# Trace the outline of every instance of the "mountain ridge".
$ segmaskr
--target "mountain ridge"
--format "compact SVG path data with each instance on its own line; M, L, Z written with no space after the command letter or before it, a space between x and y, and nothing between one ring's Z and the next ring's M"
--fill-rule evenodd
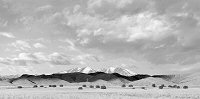
M110 73L108 74L116 73L126 76L132 76L137 74L127 69L125 69L118 67L110 67L106 69L107 68L104 68L100 70L95 70L90 67L81 67L83 68L78 67L76 68L74 68L66 70L59 72L57 73L76 73L77 72L89 74L90 73L101 72Z

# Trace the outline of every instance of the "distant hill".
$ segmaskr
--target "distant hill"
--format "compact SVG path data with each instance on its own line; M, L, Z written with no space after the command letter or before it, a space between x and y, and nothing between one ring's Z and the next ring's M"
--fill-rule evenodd
M129 85L140 86L152 86L152 84L161 85L163 84L167 86L169 85L173 85L177 84L169 81L167 81L161 78L159 78L147 77L149 78L145 78L140 80L134 81L130 83L129 84Z
M195 72L195 73L180 74L170 75L154 75L153 77L157 78L161 78L167 81L172 82L178 84L185 85L196 86L200 86L200 73L199 72Z

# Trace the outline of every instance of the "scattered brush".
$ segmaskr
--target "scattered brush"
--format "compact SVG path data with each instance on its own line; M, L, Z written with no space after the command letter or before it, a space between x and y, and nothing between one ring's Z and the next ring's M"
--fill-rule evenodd
M125 83L124 85L123 83L122 87L126 87Z
M56 85L52 85L52 87L56 87Z
M100 88L100 86L98 85L96 85L96 88Z
M159 85L159 89L163 89L165 87L161 85L160 87Z
M20 89L24 87L21 86L16 87Z
M156 84L152 84L152 87L156 87Z
M188 89L188 86L183 86L183 89Z
M42 85L40 85L40 87L45 87Z
M106 86L101 86L101 89L106 89Z
M171 88L174 86L170 85L167 87Z
M35 85L34 84L33 88L37 88L39 86Z
M83 90L83 88L81 87L79 87L78 90Z
M86 85L82 85L82 87L88 87Z
M129 87L133 87L133 85L129 85Z
M141 89L147 89L145 87L141 87Z
M90 85L90 88L94 88L94 86L92 85Z

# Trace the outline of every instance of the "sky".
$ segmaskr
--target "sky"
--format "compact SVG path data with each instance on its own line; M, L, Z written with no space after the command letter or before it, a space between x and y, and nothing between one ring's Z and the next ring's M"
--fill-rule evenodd
M54 73L73 68L88 66L95 69L99 69L113 67L118 67L125 68L137 73L156 74L196 72L200 70L200 10L200 0L0 0L0 71L1 75L18 74L28 73L31 74L45 74Z

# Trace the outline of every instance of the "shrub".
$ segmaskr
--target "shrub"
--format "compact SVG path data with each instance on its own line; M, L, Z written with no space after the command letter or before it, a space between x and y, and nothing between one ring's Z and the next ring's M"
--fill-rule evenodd
M145 89L145 87L141 87L141 89Z
M92 85L90 85L90 88L94 88L94 86Z
M52 87L52 85L49 85L49 87Z
M51 85L51 87L56 87L56 85Z
M35 85L34 84L33 88L37 88L39 86Z
M18 86L17 88L24 88L22 86Z
M82 87L86 87L86 85L82 85Z
M106 89L106 86L101 86L101 89Z
M40 87L45 87L42 85L40 85Z
M60 87L63 87L65 85L60 85Z
M177 88L177 85L173 85L173 88Z
M126 87L125 83L124 85L123 83L122 87Z
M156 87L156 84L152 84L152 87Z
M177 89L180 89L180 86L177 86Z
M133 85L129 85L129 87L133 87Z
M82 90L84 88L80 87L79 86L78 90Z
M160 87L159 85L159 89L163 89L163 88L162 84Z
M136 88L131 88L134 89Z
M100 88L100 86L98 85L96 85L96 88Z
M170 85L167 87L171 88L174 87Z
M162 87L167 87L163 84L161 84Z
M183 86L183 89L188 89L188 86Z

